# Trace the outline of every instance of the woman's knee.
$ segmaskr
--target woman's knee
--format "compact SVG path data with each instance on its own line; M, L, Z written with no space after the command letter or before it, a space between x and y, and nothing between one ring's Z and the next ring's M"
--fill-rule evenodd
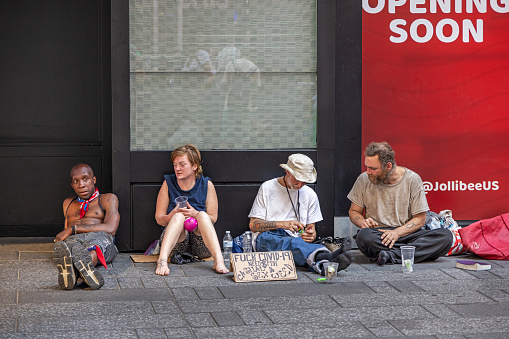
M198 228L203 227L213 227L213 225L208 214L204 211L199 211L196 217L196 219L198 223Z
M182 226L185 220L185 216L182 213L178 212L176 213L175 213L168 224L168 226L174 224L178 224L182 223Z

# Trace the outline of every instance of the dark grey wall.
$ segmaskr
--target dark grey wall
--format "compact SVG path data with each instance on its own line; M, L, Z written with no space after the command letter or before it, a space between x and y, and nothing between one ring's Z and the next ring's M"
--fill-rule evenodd
M334 175L336 179L335 184L335 216L347 216L350 203L347 196L361 170L362 143L362 0L342 0L337 2L336 16L337 20L336 31L337 37L335 46L336 64L335 72L336 76L335 93L336 112L335 129L336 133L335 142L335 166Z
M0 2L0 86L0 183L2 190L0 197L0 236L52 236L62 229L63 223L62 201L73 193L70 187L69 172L72 166L79 162L87 162L94 168L100 189L111 190L111 126L109 60L110 31L109 24L109 4L100 0L60 1L21 0Z

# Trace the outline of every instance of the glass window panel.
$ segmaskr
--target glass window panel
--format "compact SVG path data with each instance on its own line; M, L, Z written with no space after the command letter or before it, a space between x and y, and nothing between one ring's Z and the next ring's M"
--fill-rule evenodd
M130 70L131 92L131 150L170 150L189 141L201 149L249 149L316 148L316 1L274 0L245 0L241 1L225 0L130 0Z

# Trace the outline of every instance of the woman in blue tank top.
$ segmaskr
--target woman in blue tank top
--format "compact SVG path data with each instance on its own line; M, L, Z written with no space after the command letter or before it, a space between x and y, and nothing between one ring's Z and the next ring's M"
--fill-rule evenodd
M155 273L159 275L169 275L168 258L172 258L175 252L188 252L201 259L212 256L214 260L213 269L219 273L226 273L230 272L225 266L220 246L213 223L218 219L218 203L215 188L209 178L202 175L201 160L200 152L195 146L188 144L175 149L172 153L171 158L175 173L171 175L164 175L165 179L159 192L157 199L155 218L158 224L164 227L160 240L161 245L159 257ZM184 221L189 218L197 219L198 227L193 231L188 233L184 227ZM182 196L188 197L187 208L178 208L175 199Z

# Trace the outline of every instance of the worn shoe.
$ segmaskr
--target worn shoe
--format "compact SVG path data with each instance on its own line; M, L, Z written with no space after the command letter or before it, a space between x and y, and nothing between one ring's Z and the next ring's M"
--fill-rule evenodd
M386 263L390 262L390 256L388 252L384 250L381 250L377 258L377 264L381 266L385 265Z
M59 241L54 244L53 250L53 254L54 262L57 267L59 271L58 282L61 288L65 290L72 290L76 282L76 276L74 270L72 259L72 255L70 249L64 241Z
M77 270L79 271L80 275L87 285L88 285L94 290L98 289L104 285L104 280L102 276L95 267L92 261L90 253L80 244L75 244L71 249L73 263Z

